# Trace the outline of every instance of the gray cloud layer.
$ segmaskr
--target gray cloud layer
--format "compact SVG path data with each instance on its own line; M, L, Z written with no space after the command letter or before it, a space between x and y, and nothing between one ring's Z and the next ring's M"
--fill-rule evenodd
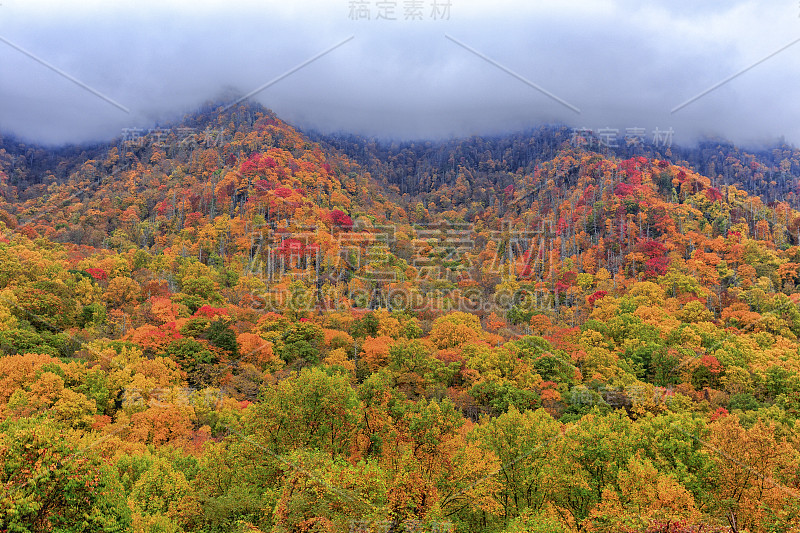
M800 107L798 103L800 41L675 113L671 109L800 37L800 7L794 0L636 2L632 0L607 0L566 2L450 0L449 20L432 20L432 0L420 0L423 20L403 20L409 0L384 0L384 5L395 5L396 20L375 20L381 0L361 0L370 11L371 20L351 20L352 0L294 0L238 3L140 0L94 1L4 0L0 6L0 35L130 109L129 115L0 41L0 130L41 142L56 143L111 139L127 127L151 127L158 121L173 119L232 88L245 94L352 35L351 41L253 97L299 127L402 138L489 134L526 128L543 122L563 122L576 127L639 128L674 128L676 141L688 143L703 135L717 135L745 143L771 140L780 135L800 145ZM446 38L447 34L580 109L578 114Z

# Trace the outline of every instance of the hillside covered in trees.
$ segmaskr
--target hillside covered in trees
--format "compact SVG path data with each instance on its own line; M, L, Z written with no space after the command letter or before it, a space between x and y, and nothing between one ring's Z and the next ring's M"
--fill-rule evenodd
M722 142L687 148L641 145L596 151L575 145L567 128L553 127L499 138L391 144L351 137L302 134L262 107L246 104L227 110L210 105L173 126L127 133L111 145L46 149L3 138L0 152L0 531L275 532L777 532L800 531L800 204L800 150L785 145L753 153Z

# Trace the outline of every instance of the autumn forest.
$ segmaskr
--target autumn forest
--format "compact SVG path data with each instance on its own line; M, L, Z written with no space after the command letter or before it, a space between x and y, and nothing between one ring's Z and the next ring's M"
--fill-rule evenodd
M777 533L800 530L800 150L784 144L753 152L719 140L690 148L627 142L617 148L584 147L568 127L550 126L506 136L392 144L354 136L300 132L260 105L243 103L229 109L212 103L176 123L144 131L127 131L111 143L54 149L0 137L0 532L197 532Z

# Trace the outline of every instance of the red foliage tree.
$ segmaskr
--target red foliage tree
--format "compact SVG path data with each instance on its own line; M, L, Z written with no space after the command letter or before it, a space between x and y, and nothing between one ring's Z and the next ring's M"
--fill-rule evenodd
M92 278L99 281L108 279L108 275L106 271L101 268L87 268L86 271Z

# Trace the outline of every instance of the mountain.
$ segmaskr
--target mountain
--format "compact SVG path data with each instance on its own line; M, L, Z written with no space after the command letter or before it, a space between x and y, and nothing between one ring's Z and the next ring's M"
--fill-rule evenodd
M212 103L181 121L145 131L129 130L109 145L47 149L4 138L0 147L0 479L0 529L11 531L530 531L767 532L792 530L798 525L800 381L800 212L797 205L800 151L787 145L753 152L720 142L685 148L641 141L611 149L558 125L501 137L395 143L344 135L303 134L260 106L245 103L228 109Z

